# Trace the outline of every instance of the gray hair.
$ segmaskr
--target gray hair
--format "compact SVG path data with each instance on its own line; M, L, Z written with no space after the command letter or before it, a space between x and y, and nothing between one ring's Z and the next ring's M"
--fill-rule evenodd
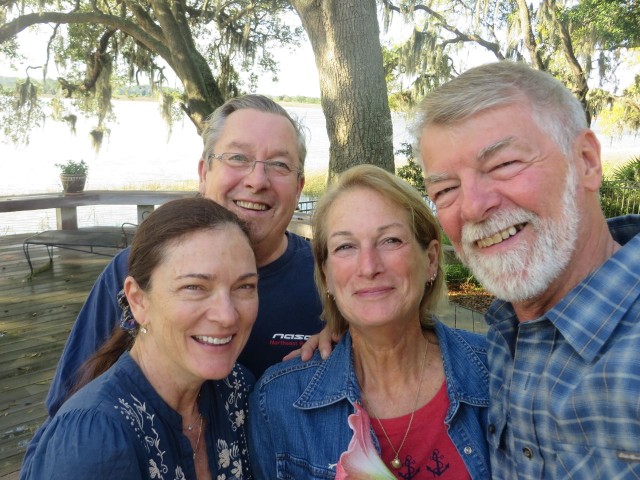
M271 113L285 117L291 124L295 131L297 140L298 156L303 171L307 151L306 146L306 139L303 127L298 120L293 118L284 108L269 98L262 95L251 94L230 99L220 106L207 118L205 127L202 136L204 147L202 157L205 160L208 170L211 166L211 160L210 155L213 151L214 145L219 139L222 133L226 119L235 111L246 109L251 109L266 113Z
M430 125L453 125L481 112L518 103L526 103L531 107L534 121L539 128L550 136L563 153L568 156L571 152L573 142L580 132L588 127L584 108L575 96L557 79L548 73L536 70L522 63L507 61L501 61L472 68L427 95L417 109L417 117L413 132L418 144L424 128Z

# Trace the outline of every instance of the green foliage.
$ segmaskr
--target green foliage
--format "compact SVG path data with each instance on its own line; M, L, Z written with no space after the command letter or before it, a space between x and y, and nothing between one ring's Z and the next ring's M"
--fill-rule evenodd
M57 163L54 165L59 168L61 174L72 175L87 175L89 168L85 161L81 160L77 162L71 159L63 164Z
M612 172L612 176L614 180L636 182L640 182L640 156L636 156L625 163L619 166Z
M320 104L320 98L303 96L300 95L296 96L280 95L271 97L274 101L279 102L289 103L312 104L316 104L316 105Z
M327 177L327 173L314 173L305 176L305 184L302 193L305 196L311 199L317 199L323 194L326 189Z
M406 164L397 169L396 175L404 180L415 188L424 195L426 195L424 184L424 178L422 170L414 158L412 145L403 142L401 148L395 151L396 156L397 154L404 155L406 159Z
M481 55L487 55L497 60L529 61L534 68L549 72L566 84L585 106L591 118L611 106L632 96L630 91L618 97L612 93L617 91L629 48L640 46L640 2L615 0L578 0L571 2L522 2L459 0L452 2L425 2L421 0L382 0L383 28L388 28L393 17L395 22L405 22L405 28L412 31L401 44L395 45L383 52L390 106L401 109L414 104L427 93L466 69ZM623 114L624 126L632 131L640 130L640 120L632 120L640 116L640 102L636 100L630 105L625 104L619 113ZM591 84L609 85L611 92L601 92L590 96Z
M480 283L473 275L467 267L460 263L448 263L444 265L445 275L446 281L448 285L469 283L476 286L481 287Z
M119 91L126 95L137 94L134 84L147 83L149 87L142 90L144 95L154 94L168 84L165 69L170 68L182 84L179 101L173 93L163 104L164 118L169 121L175 120L177 111L188 116L198 130L203 128L204 119L228 97L244 93L240 72L254 70L276 74L278 66L272 57L272 46L296 45L302 34L302 27L288 25L282 21L283 15L294 10L287 0L234 0L223 2L120 1L116 0L43 0L36 2L20 2L20 8L0 8L0 61L18 61L21 56L16 38L26 28L47 25L51 32L40 45L49 62L43 69L45 78L48 69L55 69L58 80L55 90L50 93L73 101L71 107L65 102L67 111L58 111L57 119L79 116L79 112L95 114L97 121L93 131L108 131L106 124L113 119L111 112L111 95ZM5 118L10 118L12 105L5 103ZM5 139L24 138L29 132L22 132L21 136L4 135ZM10 129L12 123L5 121L0 127ZM36 123L24 122L25 131Z
M0 87L0 130L2 134L1 138L3 142L11 142L15 144L27 145L29 140L29 133L31 129L44 123L45 117L41 104L37 100L37 93L38 87L29 78L24 81L16 82L12 91L11 90Z

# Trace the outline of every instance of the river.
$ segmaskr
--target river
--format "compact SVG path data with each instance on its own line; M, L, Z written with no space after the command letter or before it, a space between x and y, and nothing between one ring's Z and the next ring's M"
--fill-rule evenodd
M98 153L93 150L88 134L95 122L90 118L78 121L76 135L72 134L66 125L50 120L32 132L29 145L18 147L0 142L0 196L61 191L56 164L71 159L83 159L90 165L86 189L171 189L180 184L197 181L197 163L201 153L202 143L191 122L186 119L174 125L170 136L159 114L159 103L151 101L131 101L117 100L113 102L116 120L110 123L110 131ZM305 167L307 175L327 171L329 159L329 145L323 112L319 106L284 106L288 111L299 119L308 131L308 154ZM55 228L55 210L40 210L30 212L0 213L0 235L33 232ZM78 208L78 218L80 226L99 225L115 225L136 219L135 206L92 206ZM640 153L636 137L628 136L616 141L603 140L603 156L619 160ZM410 141L404 115L394 114L392 119L394 131L394 148L399 148L401 143Z

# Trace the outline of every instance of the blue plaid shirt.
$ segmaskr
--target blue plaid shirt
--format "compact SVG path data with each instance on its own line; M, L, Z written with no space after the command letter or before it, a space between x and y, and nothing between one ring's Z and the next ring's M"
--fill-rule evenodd
M487 313L490 375L489 438L493 479L640 479L640 233L640 215L612 218L609 227L614 239L624 246L571 291L552 309L539 319L519 324L511 304L496 300Z

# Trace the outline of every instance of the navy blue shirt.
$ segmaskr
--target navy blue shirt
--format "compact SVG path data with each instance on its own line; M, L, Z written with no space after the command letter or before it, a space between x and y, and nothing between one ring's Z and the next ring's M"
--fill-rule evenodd
M39 429L31 446L32 454L25 460L20 479L62 479L67 480L93 478L130 480L159 478L184 479L196 478L193 451L189 440L183 433L182 417L159 396L127 351L108 371L88 384L71 397L51 420ZM228 377L224 380L204 382L200 392L199 408L206 426L203 433L209 466L213 478L252 479L248 462L246 419L248 394L254 383L253 375L237 363Z

